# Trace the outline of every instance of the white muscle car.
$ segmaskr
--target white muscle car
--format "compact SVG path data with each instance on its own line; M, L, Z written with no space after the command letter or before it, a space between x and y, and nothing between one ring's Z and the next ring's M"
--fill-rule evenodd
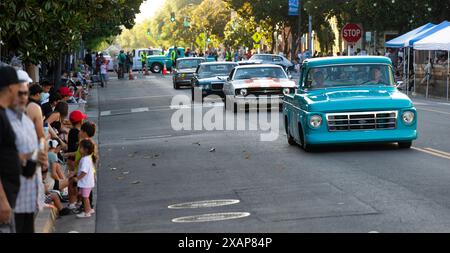
M269 64L264 64L262 65L247 65L235 67L230 74L223 87L223 90L225 97L226 108L232 108L234 112L237 112L239 108L241 108L247 104L251 105L260 104L277 104L281 105L283 96L293 91L297 86L295 82L291 80L281 66Z

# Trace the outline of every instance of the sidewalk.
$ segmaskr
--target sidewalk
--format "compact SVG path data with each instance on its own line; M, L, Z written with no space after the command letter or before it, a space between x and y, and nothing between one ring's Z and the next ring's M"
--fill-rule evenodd
M56 211L46 207L43 211L38 213L35 224L37 234L38 233L50 233L54 232L59 233L66 233L70 232L75 233L94 233L95 231L96 218L95 214L89 219L77 219L75 215L69 215L58 218ZM89 120L97 124L97 132L93 139L98 145L98 119L99 115L98 102L98 92L97 87L89 90L89 94L87 99L88 103L84 105L73 104L69 104L69 113L75 110L80 110L87 114ZM97 202L97 187L93 188L94 196L94 206ZM65 205L68 203L62 203Z

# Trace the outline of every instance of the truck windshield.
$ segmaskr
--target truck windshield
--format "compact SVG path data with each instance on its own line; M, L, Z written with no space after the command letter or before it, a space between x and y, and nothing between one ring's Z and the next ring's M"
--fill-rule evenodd
M282 79L287 77L283 69L278 67L257 67L253 68L242 68L237 70L234 79L236 80L240 80L256 78L278 78Z
M237 66L236 64L219 64L215 65L204 65L200 66L198 74L199 74L200 78L208 78L218 76L228 76L233 68Z
M394 85L394 81L391 67L383 64L356 64L352 65L341 65L311 68L308 72L303 86L306 88L324 88L344 86L376 85L390 86Z
M184 60L178 59L177 66L180 69L184 69L197 68L200 63L204 62L204 60L202 59L190 59Z

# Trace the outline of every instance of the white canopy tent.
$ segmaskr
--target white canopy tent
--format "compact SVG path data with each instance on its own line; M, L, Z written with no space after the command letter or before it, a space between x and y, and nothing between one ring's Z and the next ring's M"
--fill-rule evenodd
M413 48L416 50L440 50L448 52L447 65L448 69L447 74L447 100L449 100L449 89L450 67L450 24L444 28L437 31L413 43Z

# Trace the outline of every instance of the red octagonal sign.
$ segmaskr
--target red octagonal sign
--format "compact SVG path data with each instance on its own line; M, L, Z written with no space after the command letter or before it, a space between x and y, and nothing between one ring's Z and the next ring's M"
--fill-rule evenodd
M345 41L349 43L355 43L360 40L360 39L362 35L362 30L359 25L350 23L351 24L346 24L343 28L342 32L342 36Z

